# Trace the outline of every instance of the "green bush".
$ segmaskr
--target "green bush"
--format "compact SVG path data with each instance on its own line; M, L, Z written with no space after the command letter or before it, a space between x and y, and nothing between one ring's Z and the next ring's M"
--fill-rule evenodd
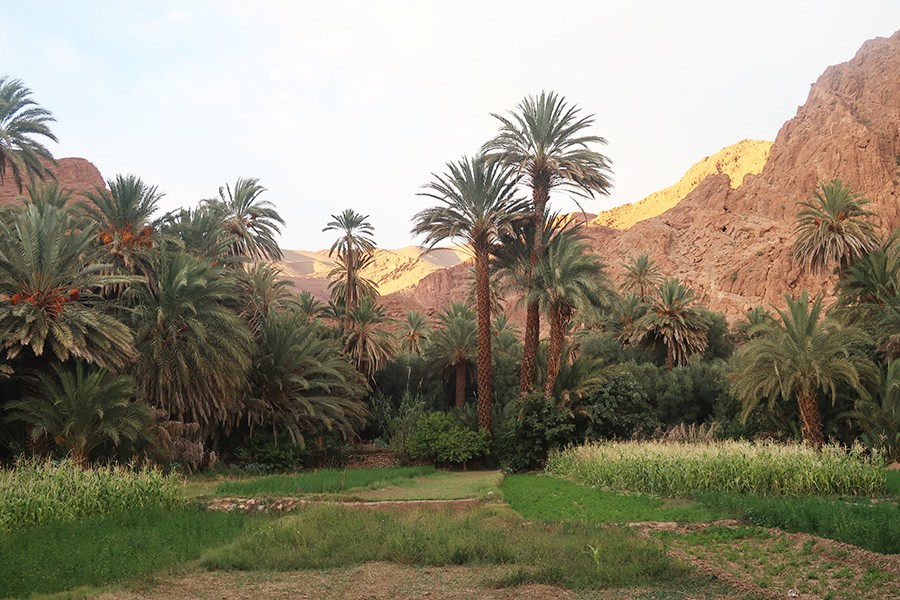
M623 371L613 375L601 389L591 395L582 406L587 412L586 418L578 418L578 438L588 440L617 439L629 439L635 435L648 434L661 425L645 389L630 371Z
M505 409L498 425L495 437L495 453L500 463L505 469L516 472L538 469L542 467L547 458L549 451L570 442L575 430L573 422L567 411L560 409L554 400L548 400L540 393L534 393L522 399L518 399L510 403Z
M407 450L411 458L430 460L440 463L462 464L474 458L478 458L487 454L488 446L486 433L482 431L473 431L467 428L453 415L441 412L432 412L424 415L417 421L415 429L407 443Z
M51 522L72 521L86 516L115 514L136 509L171 508L185 503L176 477L164 475L159 470L147 468L136 470L115 466L84 469L67 460L56 464L48 462L19 461L12 470L0 470L0 532L35 525L41 526Z

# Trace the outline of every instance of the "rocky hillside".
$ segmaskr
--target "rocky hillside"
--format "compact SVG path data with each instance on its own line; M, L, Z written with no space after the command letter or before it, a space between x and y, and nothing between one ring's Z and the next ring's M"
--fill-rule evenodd
M728 175L732 187L737 188L742 184L745 176L761 172L768 158L772 142L747 139L727 147L693 165L676 184L654 193L635 203L621 205L610 210L602 212L592 220L591 224L618 229L627 229L640 221L657 216L674 207L710 175L723 173Z
M697 289L702 300L733 319L755 304L781 304L783 292L798 293L801 288L831 294L833 280L802 274L791 260L792 229L799 202L810 199L818 184L840 178L870 199L882 233L900 226L900 31L889 37L867 41L852 60L828 68L812 86L807 101L779 131L761 173L746 175L738 187L726 171L709 175L669 211L642 221L623 231L595 224L587 229L593 249L605 259L615 277L620 275L622 262L629 256L648 252L667 274L677 276ZM458 267L429 275L404 295L409 302L430 307L460 294L466 273Z
M72 190L78 193L92 191L97 187L105 187L105 183L98 169L90 162L82 158L63 158L58 160L57 166L51 168L62 188ZM12 202L20 195L14 181L8 174L0 188L0 205Z

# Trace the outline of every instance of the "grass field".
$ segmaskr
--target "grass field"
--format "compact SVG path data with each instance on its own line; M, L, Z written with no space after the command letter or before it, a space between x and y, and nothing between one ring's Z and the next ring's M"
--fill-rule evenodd
M250 586L272 596L301 592L323 598L345 597L335 591L341 577L347 577L346 595L356 594L354 580L370 578L371 597L386 597L382 590L408 591L401 581L423 581L412 588L442 595L449 584L460 596L506 598L559 596L553 589L573 589L576 598L754 597L785 592L789 586L820 598L900 598L900 565L893 570L865 553L800 533L778 532L809 532L880 552L898 552L900 472L888 472L884 478L887 494L873 499L826 496L760 496L744 494L701 494L692 499L603 491L549 475L503 475L497 471L443 472L428 468L321 470L302 474L220 481L202 477L180 484L188 496L204 489L203 503L220 495L251 497L299 496L311 499L389 501L364 510L333 504L313 505L281 517L211 512L176 504L168 509L140 508L0 533L1 560L0 598L78 590L77 597L95 590L116 589L156 598L193 597L192 586L215 584L206 597L222 598ZM707 527L704 522L735 516L747 525L739 527ZM615 523L668 522L664 532L649 524L622 528ZM403 505L402 500L435 500L427 506ZM518 588L541 583L554 588ZM481 499L474 503L455 502L465 498ZM717 580L698 573L715 571Z

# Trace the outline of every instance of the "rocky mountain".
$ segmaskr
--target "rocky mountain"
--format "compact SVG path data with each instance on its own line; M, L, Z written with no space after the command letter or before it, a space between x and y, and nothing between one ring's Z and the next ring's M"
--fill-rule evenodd
M590 222L595 225L619 229L627 229L640 221L657 216L674 207L710 175L724 173L728 175L733 189L742 185L745 176L761 172L768 158L772 142L748 139L726 147L694 164L677 183L662 190L655 192L635 203L625 204L600 213Z
M791 260L792 229L799 202L809 200L820 183L839 178L869 199L882 234L900 226L900 31L888 38L876 38L865 43L852 60L828 68L812 86L807 101L780 130L759 174L746 174L739 186L725 169L710 174L673 207L659 215L638 222L624 231L598 225L599 216L587 229L593 250L601 255L615 277L621 275L621 266L627 257L647 252L667 274L676 276L697 289L701 301L734 319L754 305L782 304L784 292L797 293L804 287L815 293L832 294L833 278L803 274ZM465 270L458 267L431 274L402 295L407 301L426 307L458 297L464 288Z
M81 158L63 158L58 160L56 166L50 166L51 170L56 176L59 185L63 188L72 190L77 194L83 192L93 192L96 187L105 187L105 183L98 169L88 160ZM8 175L0 186L0 205L7 204L17 199L20 193L12 178Z

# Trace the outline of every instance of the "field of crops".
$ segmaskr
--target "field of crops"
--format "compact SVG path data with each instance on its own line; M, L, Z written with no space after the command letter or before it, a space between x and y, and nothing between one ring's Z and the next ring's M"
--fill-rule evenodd
M584 484L610 490L643 492L666 496L688 495L699 492L717 492L766 495L870 495L883 493L885 484L884 463L882 456L867 454L859 447L848 449L828 445L820 453L804 445L739 442L718 442L714 444L694 444L651 442L613 442L572 447L551 455L545 468L549 474L567 477Z
M164 475L159 470L147 468L133 469L119 466L85 469L68 461L58 463L21 461L12 469L0 471L0 531L8 531L16 528L75 520L85 516L106 515L136 509L172 508L184 502L177 477Z

